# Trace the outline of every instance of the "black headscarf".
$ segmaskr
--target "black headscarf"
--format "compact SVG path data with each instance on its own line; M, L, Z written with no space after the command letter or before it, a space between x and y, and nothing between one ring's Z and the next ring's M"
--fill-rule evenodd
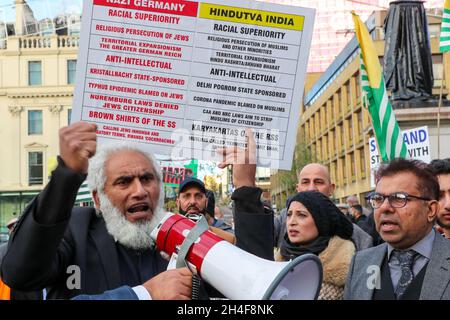
M353 232L353 225L335 205L328 197L317 191L309 191L305 192L301 192L289 199L287 209L288 211L292 202L296 201L302 203L308 210L311 214L319 233L318 237L308 244L295 244L291 243L286 232L281 247L281 254L285 259L289 260L306 253L320 254L328 245L330 238L336 235L344 239L351 239Z

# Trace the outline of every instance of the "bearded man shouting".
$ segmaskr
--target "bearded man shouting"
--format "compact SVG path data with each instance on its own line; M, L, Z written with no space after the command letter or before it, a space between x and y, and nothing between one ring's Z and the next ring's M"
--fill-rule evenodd
M192 290L192 273L186 268L165 271L168 263L154 248L150 234L164 215L162 208L164 195L160 168L152 155L128 144L107 144L97 148L96 135L96 124L78 122L60 130L60 154L57 165L46 188L27 206L12 235L1 268L1 277L9 287L25 291L47 289L47 299L67 299L80 294L93 295L124 286L135 291L140 298L144 295L151 299L190 299ZM96 207L73 207L79 187L87 177ZM261 252L257 241L254 246L240 247L252 253ZM257 204L248 210L263 212L262 206ZM272 252L271 246L264 246L263 251ZM262 218L255 214L255 218L258 222ZM270 216L264 216L265 220L269 221ZM245 190L247 184L241 183Z

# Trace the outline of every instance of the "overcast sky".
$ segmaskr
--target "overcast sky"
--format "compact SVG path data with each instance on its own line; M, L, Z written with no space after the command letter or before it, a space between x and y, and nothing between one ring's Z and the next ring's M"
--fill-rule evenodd
M36 19L40 20L44 18L52 18L62 13L81 13L82 4L82 0L28 0L27 2L34 13ZM13 22L15 16L14 13L14 5L13 7L14 0L0 0L0 19L3 21Z

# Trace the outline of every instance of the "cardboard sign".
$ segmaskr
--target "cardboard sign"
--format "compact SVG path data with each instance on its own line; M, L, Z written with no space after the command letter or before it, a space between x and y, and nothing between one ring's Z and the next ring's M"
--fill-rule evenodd
M98 123L99 142L122 140L140 143L155 153L188 159L221 160L214 151L219 147L246 146L245 129L252 128L257 144L259 166L290 169L295 145L297 127L314 20L314 10L252 1L207 1L90 0L84 2L82 29L72 120Z
M406 145L407 149L407 158L420 160L426 163L430 163L431 159L430 140L427 125L422 127L402 131L403 139ZM381 159L379 155L375 138L371 137L369 140L370 160L371 178L371 187L374 188L375 186L375 178L374 174L378 167L381 162Z

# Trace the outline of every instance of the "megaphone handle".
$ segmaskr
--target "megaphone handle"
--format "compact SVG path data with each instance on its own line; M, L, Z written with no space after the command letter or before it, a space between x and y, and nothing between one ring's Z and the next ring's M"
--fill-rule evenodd
M196 224L190 231L182 243L178 252L178 256L176 264L176 268L180 268L188 266L185 260L186 257L190 248L195 242L203 233L209 229L209 226L204 216L203 215Z
M192 290L191 299L194 300L199 300L200 298L200 292L201 280L199 276L195 274L193 274L192 279Z

